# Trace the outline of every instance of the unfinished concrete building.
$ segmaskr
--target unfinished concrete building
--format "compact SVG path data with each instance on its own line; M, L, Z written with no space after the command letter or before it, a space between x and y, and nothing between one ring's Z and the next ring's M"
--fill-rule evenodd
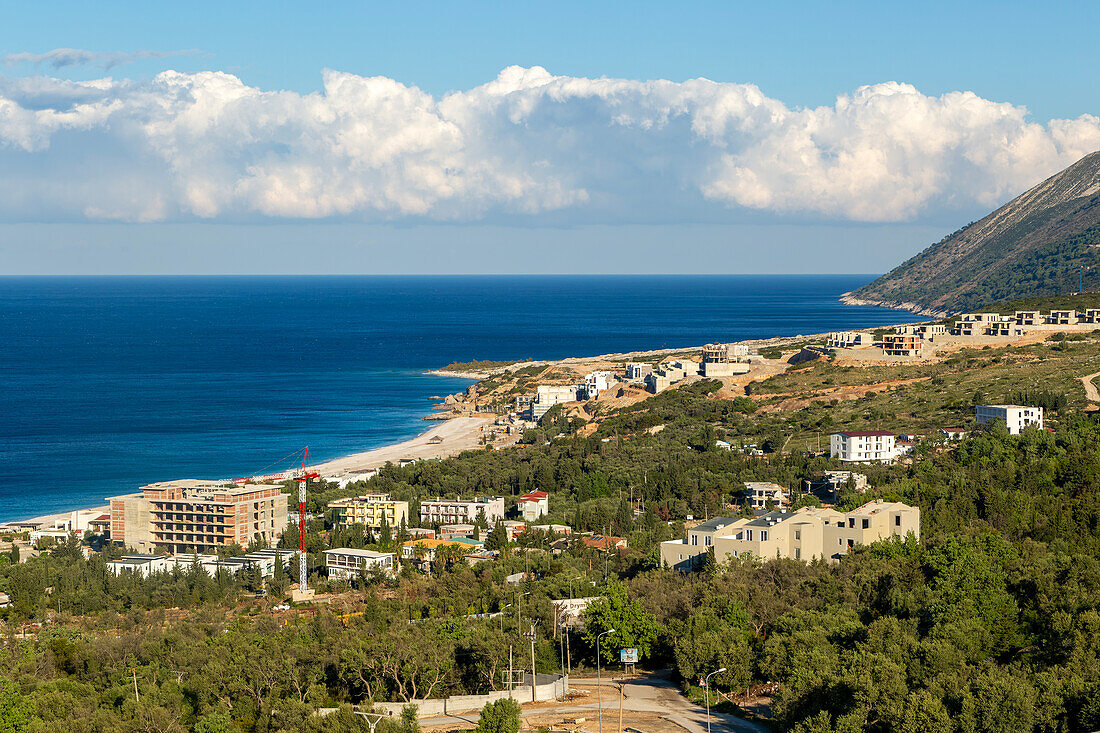
M109 497L112 541L142 552L171 552L202 551L235 544L244 546L256 539L272 547L281 536L287 524L287 496L280 486L272 484L227 485L197 480L178 480L147 485L138 493Z

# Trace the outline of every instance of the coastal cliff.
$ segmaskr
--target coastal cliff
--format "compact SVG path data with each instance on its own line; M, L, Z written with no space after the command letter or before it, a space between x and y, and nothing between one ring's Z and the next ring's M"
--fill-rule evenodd
M974 308L989 302L1011 298L1056 295L1077 291L1079 286L1086 291L1100 290L1100 263L1094 250L1100 246L1100 151L1087 156L979 220L960 229L873 282L841 297L847 304L874 305L941 317Z

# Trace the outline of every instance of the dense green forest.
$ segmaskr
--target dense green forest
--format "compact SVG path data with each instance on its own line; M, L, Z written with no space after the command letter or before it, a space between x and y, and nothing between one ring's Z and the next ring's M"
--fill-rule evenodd
M403 528L371 535L318 518L309 525L310 566L315 586L340 593L334 606L272 612L288 580L269 581L272 598L256 598L257 578L210 578L197 569L143 579L106 573L103 555L85 559L74 542L17 565L0 555L0 588L11 592L16 603L0 612L0 731L366 731L350 706L498 689L509 646L525 644L518 632L537 621L536 668L551 673L564 664L550 600L587 594L606 598L590 607L586 629L568 634L572 668L595 665L594 635L614 627L603 651L636 645L647 669L670 667L688 690L701 674L723 667L716 690L734 693L756 683L778 682L770 724L778 731L1090 731L1100 726L1100 426L1071 402L1053 400L1049 420L1057 428L1012 436L1002 429L975 432L957 444L928 443L912 464L867 467L872 491L841 493L842 508L876 498L904 501L922 509L922 541L886 542L856 549L840 563L744 560L685 576L659 567L657 543L682 535L682 517L738 513L740 481L771 480L792 487L833 463L811 451L789 450L793 436L822 429L830 413L874 421L872 412L952 391L945 401L927 403L959 422L980 396L1034 388L1019 369L1035 351L1020 350L1021 363L976 353L905 389L836 404L825 401L785 411L771 411L772 398L719 400L710 381L664 393L606 419L593 435L580 435L577 422L555 415L514 449L471 451L449 460L393 467L360 486L311 485L310 505L323 518L325 501L363 491L385 491L413 501L431 495L518 494L537 488L551 492L551 521L629 538L626 551L604 555L576 543L560 556L545 551L550 538L534 534L503 548L500 561L473 566L447 557L423 574L406 565L396 578L365 576L351 585L325 582L319 551L346 543L392 549ZM717 437L766 441L771 452L761 457L715 448ZM825 364L793 376L802 388L850 376ZM416 726L410 719L386 721L380 733L405 733ZM1083 361L1093 358L1090 343L1068 351ZM505 575L529 572L519 587L506 585ZM1069 358L1048 343L1042 358Z

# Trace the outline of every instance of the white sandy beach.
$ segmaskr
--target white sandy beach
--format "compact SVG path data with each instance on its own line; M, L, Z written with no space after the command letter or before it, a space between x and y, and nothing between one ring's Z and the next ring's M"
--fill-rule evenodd
M410 440L355 454L309 467L325 477L334 478L379 468L389 462L397 463L402 458L425 459L450 457L463 451L481 447L480 440L485 433L482 429L492 424L494 417L460 417L434 423L430 429ZM23 520L14 521L10 523L35 523L51 525L56 521L63 521L69 518L70 511ZM442 443L428 443L429 439L437 436L443 438ZM95 507L105 513L109 513L109 506Z
M458 454L462 451L481 447L480 440L485 433L483 429L492 424L495 416L480 417L459 417L437 423L423 433L407 441L348 456L312 466L311 469L326 477L338 477L345 474L358 473L378 468L389 462L395 463L404 458L421 459L442 458ZM428 441L435 436L444 439L441 443L432 444Z

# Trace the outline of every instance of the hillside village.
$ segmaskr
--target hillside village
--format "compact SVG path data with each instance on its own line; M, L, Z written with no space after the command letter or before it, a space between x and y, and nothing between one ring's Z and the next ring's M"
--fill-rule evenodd
M1100 398L1091 380L1100 373L1097 309L1052 308L999 314L995 309L889 331L823 335L531 365L499 365L463 395L452 395L441 412L485 420L482 444L442 459L409 456L365 472L321 474L306 482L306 593L298 587L297 481L165 481L112 497L107 511L77 511L48 525L14 522L0 528L9 551L0 557L0 625L20 624L25 638L47 640L55 629L98 623L113 613L156 614L175 607L181 625L196 623L189 598L204 598L238 620L271 619L289 630L311 618L335 623L342 655L369 637L373 656L395 654L394 617L434 639L430 650L464 660L442 670L430 700L413 696L395 672L367 676L376 691L340 674L317 689L315 708L349 715L369 704L397 715L410 700L426 715L436 703L516 691L496 678L469 678L473 658L498 661L535 625L533 668L563 686L596 663L595 636L609 634L614 649L637 647L643 664L668 666L687 691L698 670L717 670L723 705L738 715L792 727L816 697L797 682L795 662L774 665L768 649L798 638L792 623L815 623L857 610L897 621L904 610L874 611L885 599L857 600L873 574L915 563L922 578L908 583L957 609L950 592L980 604L989 591L948 590L936 577L947 556L963 552L991 578L1003 578L1004 547L1045 547L1015 572L1045 574L1042 557L1100 552L1089 518L1100 500L1076 466L1090 465L1086 445L1100 444L1095 418ZM1016 587L993 579L997 602L1021 609L1018 616L966 616L980 627L982 656L1049 632ZM700 624L716 624L720 607L738 609L719 649L692 651ZM837 640L824 643L839 660L866 651L866 642ZM888 354L889 335L918 340L920 354ZM1011 672L1015 685L1033 685L1030 667ZM932 644L920 631L899 627L890 633ZM932 617L933 629L954 629L950 615ZM496 646L490 656L476 657L478 638ZM948 710L963 703L943 695L932 708ZM838 597L810 590L832 584L846 589ZM802 579L790 584L768 580L775 572ZM322 676L337 663L321 661L311 674ZM717 582L729 590L717 597L706 588Z

